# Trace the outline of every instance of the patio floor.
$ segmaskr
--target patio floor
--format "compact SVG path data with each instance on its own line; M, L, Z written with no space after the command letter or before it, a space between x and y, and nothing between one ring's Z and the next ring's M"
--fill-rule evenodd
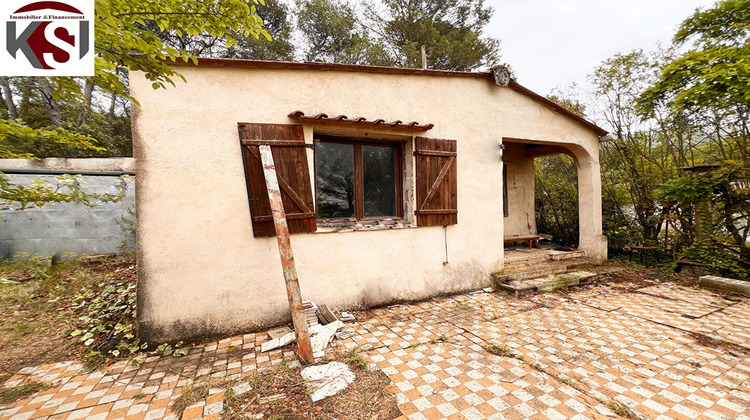
M333 343L339 349L361 348L364 357L384 371L392 381L389 390L396 395L400 410L408 419L465 418L525 419L610 418L619 415L656 419L750 419L750 335L750 297L729 296L655 280L649 283L594 284L559 293L541 293L520 300L489 290L355 313L358 321L346 324L356 332L351 338ZM150 356L137 366L123 361L99 372L84 374L80 362L70 362L26 368L2 385L9 388L34 379L55 386L0 410L0 419L56 418L142 419L175 418L169 408L185 386L201 378L242 377L293 358L293 346L261 354L259 345L270 337L265 333L253 333L190 348L189 355L181 358ZM223 390L213 390L206 400L186 409L182 418L219 418L222 408Z

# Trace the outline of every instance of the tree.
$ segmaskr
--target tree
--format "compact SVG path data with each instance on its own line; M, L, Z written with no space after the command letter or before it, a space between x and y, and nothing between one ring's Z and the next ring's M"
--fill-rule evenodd
M723 263L731 273L747 276L750 271L750 253L747 246L750 211L750 135L748 128L748 115L750 111L750 41L750 0L723 0L706 10L698 10L681 24L673 40L676 47L688 47L687 51L662 66L659 77L640 97L637 104L640 115L648 119L658 114L660 108L666 109L670 119L688 126L699 144L691 150L690 164L715 164L719 167L711 174L700 176L685 174L667 182L662 190L662 199L670 204L670 214L680 221L679 227L690 240L687 254L711 266L718 261ZM696 240L697 220L704 220L701 224L711 226L700 240Z
M292 27L288 15L288 6L278 0L266 0L265 7L258 8L257 13L263 20L263 27L271 37L271 39L248 36L237 37L237 46L229 48L225 56L229 58L240 58L262 60L274 60L289 61L293 60L295 47L291 42Z
M471 70L496 64L499 58L499 41L490 37L484 37L482 32L492 15L492 8L484 6L484 0L452 0L448 1L428 0L380 0L366 3L358 10L344 0L297 0L298 15L297 24L305 41L304 60L420 68L422 64L421 49L425 46L428 69Z
M135 70L144 72L154 89L165 88L177 77L184 79L169 64L169 60L196 60L192 52L166 45L148 25L153 23L161 30L181 28L189 35L208 34L215 38L223 38L228 46L236 45L236 36L269 37L254 6L263 0L252 0L252 4L242 0L219 0L211 2L188 0L137 1L133 0L97 0L95 24L95 76L88 81L108 93L130 98L125 81L121 79L121 71ZM61 98L85 98L84 83L75 78L36 78L38 93L43 96L52 127L46 128L33 128L20 119L0 118L0 158L22 157L33 158L35 154L14 152L8 143L50 142L74 149L94 152L103 150L93 137L66 129L58 119L57 101ZM86 202L74 183L70 183L73 189L63 193L50 186L30 190L13 185L0 173L0 200L5 207L15 204L53 202L73 200ZM8 100L3 82L3 96L7 109ZM47 87L57 86L51 95Z
M534 159L535 173L535 218L538 232L550 234L554 237L555 241L568 245L577 245L579 238L578 186L576 166L572 158L564 154L558 154Z
M427 68L455 70L472 70L482 67L490 67L499 61L499 40L482 36L483 29L492 17L493 9L484 5L484 0L382 0L387 13L381 18L370 8L376 30L389 47L397 65L404 67L421 67L421 46L426 48Z
M748 128L748 117L750 106L750 58L750 0L726 0L717 3L713 8L705 11L698 10L681 24L673 40L676 46L683 47L691 40L694 40L689 50L663 67L659 80L643 94L638 103L639 112L644 116L651 116L659 106L667 106L672 115L685 115L710 121L720 152L726 160L725 141L730 141L728 147L734 146L745 162L750 162L750 132Z
M338 0L298 0L296 4L298 9L297 20L297 25L302 34L305 41L304 56L305 61L317 61L350 64L392 65L396 63L379 44L373 41L373 34L362 26L358 20L355 11L349 4Z
M255 12L262 19L264 29L271 38L257 37L240 33L231 33L232 42L226 36L203 31L190 33L185 28L179 27L162 28L153 20L144 20L145 27L154 32L165 45L180 50L188 51L192 56L201 57L236 58L266 60L292 60L294 48L290 41L291 31L291 26L288 20L288 6L277 0L268 0L264 6Z
M618 245L656 243L665 217L655 191L674 170L671 160L665 157L665 151L672 135L670 131L653 120L643 121L633 108L641 93L654 81L657 67L656 60L639 50L626 54L619 53L603 62L589 77L598 96L597 110L612 133L614 140L603 144L601 149L603 174L603 199L620 207L621 215L632 221L631 227ZM616 197L606 197L610 194L627 193Z

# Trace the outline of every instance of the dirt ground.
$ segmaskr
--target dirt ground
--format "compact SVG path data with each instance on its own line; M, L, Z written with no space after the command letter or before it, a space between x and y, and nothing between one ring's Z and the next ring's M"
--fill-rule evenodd
M0 380L5 379L26 366L85 358L86 348L72 339L69 334L79 326L80 310L73 310L73 298L85 286L125 281L136 282L136 264L134 255L123 255L95 264L67 263L51 266L49 259L40 259L16 264L0 263L0 339Z

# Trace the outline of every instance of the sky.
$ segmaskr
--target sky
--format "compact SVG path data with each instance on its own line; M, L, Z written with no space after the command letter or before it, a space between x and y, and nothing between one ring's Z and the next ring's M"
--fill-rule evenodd
M542 95L547 95L555 87L566 88L572 81L585 88L587 75L603 61L618 52L627 52L635 49L654 50L658 44L669 45L678 25L699 7L705 9L713 4L715 0L485 0L485 4L493 7L495 11L492 19L486 28L485 33L501 40L501 61L511 65L520 84Z

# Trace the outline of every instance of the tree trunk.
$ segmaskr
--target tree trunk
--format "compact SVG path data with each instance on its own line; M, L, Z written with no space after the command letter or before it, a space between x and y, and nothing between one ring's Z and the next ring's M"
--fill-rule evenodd
M90 78L86 78L86 80L84 88L84 93L85 101L88 107L91 108L92 104L92 97L94 89L94 85L92 79Z
M113 91L111 94L110 101L109 114L112 118L113 117L115 116L116 102L117 98L117 94Z
M92 110L92 98L93 94L94 86L93 82L91 78L86 78L84 88L84 96L87 107L83 109L81 113L77 122L78 126L80 126L86 123L89 114Z
M18 120L18 113L13 99L12 92L8 78L3 76L4 77L0 77L0 88L2 88L2 95L7 107L8 113L8 118L12 120Z
M54 91L49 82L49 79L45 77L35 77L33 78L40 93L41 93L42 101L46 109L51 123L56 127L61 127L63 120L62 112L54 97Z

